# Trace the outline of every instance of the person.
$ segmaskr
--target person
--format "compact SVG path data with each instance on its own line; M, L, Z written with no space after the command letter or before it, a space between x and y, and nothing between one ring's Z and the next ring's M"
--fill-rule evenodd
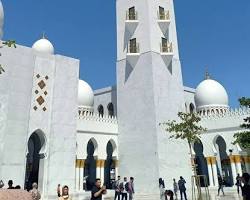
M29 192L31 193L32 199L33 200L37 200L41 199L41 196L39 190L38 192L38 187L37 183L34 182L32 185L32 188Z
M160 195L160 199L163 200L165 199L165 186L164 182L162 178L159 178L159 185Z
M220 193L220 189L222 192L224 197L225 195L223 188L224 184L223 178L219 175L218 176L218 182L219 186L218 191L218 195L217 195L218 197Z
M122 200L126 199L124 200L127 200L127 197L128 191L125 189L128 188L127 186L126 188L124 187L128 185L127 178L128 177L124 177L123 182L120 183L119 188L121 193L122 199Z
M173 198L174 194L173 191L169 190L166 190L165 193L165 200L168 200L168 195L170 198L169 200L174 200Z
M91 194L91 200L102 200L102 195L107 193L106 188L106 187L104 184L101 188L101 181L98 177L98 179L96 179L95 184L92 189Z
M178 186L180 191L181 199L182 200L183 200L183 193L184 195L185 200L187 200L186 189L185 185L186 183L185 179L181 176L180 175L180 180L178 182Z
M114 185L115 189L115 195L114 200L116 200L116 199L118 196L118 200L120 200L120 198L121 192L119 187L120 185L120 176L118 176L116 181L115 182L115 187Z
M237 174L236 180L236 184L235 184L237 187L237 192L239 196L240 190L240 189L242 186L240 174Z
M8 182L8 188L6 189L15 189L13 186L13 182L14 181L10 180Z
M21 189L21 186L19 185L17 185L13 188L16 189Z
M130 182L129 180L128 186L129 200L132 200L133 198L133 194L135 193L134 190L134 178L132 177L130 177Z
M1 179L0 182L0 189L4 187L4 183Z
M178 189L178 185L175 179L173 179L173 189L175 197L176 200L178 199L177 193Z
M69 188L66 184L64 187L63 185L62 192L62 193L58 200L72 200L69 194Z
M242 188L242 192L243 200L250 200L250 175L247 173L243 173L242 177L242 181L244 185Z
M61 195L61 190L60 186L61 188L60 184L58 184L57 189L57 196L60 197Z

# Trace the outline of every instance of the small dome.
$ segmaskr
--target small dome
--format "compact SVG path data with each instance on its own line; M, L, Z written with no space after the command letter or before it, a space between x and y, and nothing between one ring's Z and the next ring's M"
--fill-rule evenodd
M198 110L201 110L202 108L213 107L228 107L228 95L225 89L221 84L216 81L209 78L200 83L196 89L195 96L195 103Z
M88 83L82 80L79 80L78 87L78 104L79 106L88 107L93 107L94 103L94 94L92 89Z
M3 6L1 0L0 1L0 38L1 40L3 35L3 31L4 17L4 11Z
M46 54L54 54L54 48L51 42L43 37L43 38L37 41L33 44L32 48L38 52Z

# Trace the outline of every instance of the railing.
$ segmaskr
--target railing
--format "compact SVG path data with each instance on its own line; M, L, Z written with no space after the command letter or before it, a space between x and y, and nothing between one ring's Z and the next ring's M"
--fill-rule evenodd
M158 20L170 20L170 12L169 11L166 11L162 12L158 12Z
M131 21L138 20L138 15L136 10L134 13L129 13L129 11L127 11L126 16L126 20Z
M139 53L140 52L139 43L136 43L135 47L134 45L132 46L130 46L130 43L127 47L127 53L131 53L131 54L135 53Z
M172 43L167 42L166 44L162 44L162 42L160 45L161 53L173 53L173 47Z

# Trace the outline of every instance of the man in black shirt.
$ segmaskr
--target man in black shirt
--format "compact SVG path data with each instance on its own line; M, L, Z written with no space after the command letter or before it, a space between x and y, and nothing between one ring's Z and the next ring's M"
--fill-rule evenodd
M247 173L243 173L242 177L242 181L244 184L244 186L242 188L242 192L243 200L250 200L250 175Z
M91 196L91 200L102 200L102 195L105 194L106 194L106 186L102 186L101 188L101 183L100 179L96 179L95 185L92 189Z

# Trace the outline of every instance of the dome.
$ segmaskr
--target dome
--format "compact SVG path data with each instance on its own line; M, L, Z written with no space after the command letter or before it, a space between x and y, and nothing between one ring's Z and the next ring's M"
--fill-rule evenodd
M3 31L4 17L4 11L3 6L1 0L0 1L0 39L1 39L3 35Z
M208 78L200 83L196 89L195 96L195 103L198 110L209 107L228 107L228 97L227 93L225 89L221 84L214 80Z
M33 44L32 48L38 52L46 54L54 54L54 48L51 42L43 37L43 38L37 41Z
M78 87L78 105L84 107L93 107L94 103L94 94L92 89L88 83L82 80L79 80Z

